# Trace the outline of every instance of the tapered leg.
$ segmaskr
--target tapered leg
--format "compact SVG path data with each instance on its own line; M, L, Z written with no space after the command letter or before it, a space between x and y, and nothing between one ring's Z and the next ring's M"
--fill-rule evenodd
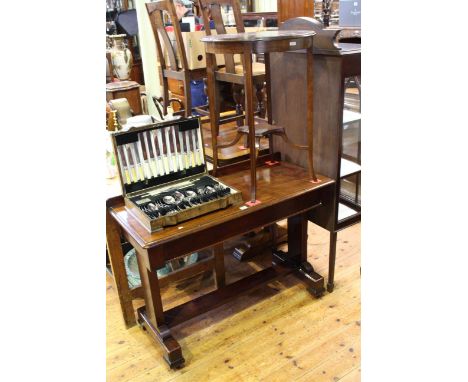
M168 88L169 90L168 79L165 77L163 77L163 84L162 88L163 92L163 115L167 115L167 109L169 105L169 93Z
M312 179L312 181L316 182L318 181L315 172L313 162L313 119L314 115L313 108L314 103L313 100L314 96L313 91L313 84L314 80L313 71L313 50L312 46L307 49L307 135L308 153L309 175Z
M269 124L272 124L272 106L271 85L271 81L270 60L270 56L269 52L264 54L265 66L265 81L266 87L265 85L266 95L266 112L267 120Z
M191 93L191 89L190 78L188 74L188 71L185 71L184 86L185 107L185 114L184 112L185 117L188 117L192 115L192 108Z
M216 83L214 71L216 71L214 67L215 63L213 59L213 55L209 53L206 54L207 72L208 93L209 105L211 133L212 147L213 171L213 175L216 176L218 165L218 155L217 142L218 128L217 123L216 108L215 106L217 102L215 89Z
M244 53L244 59L245 65L243 66L244 70L245 86L245 95L246 117L246 121L249 128L249 141L251 177L250 192L250 201L255 204L256 200L256 160L255 137L254 112L253 108L252 67L252 54L247 48Z
M242 86L237 84L233 84L232 88L233 94L233 98L235 102L236 106L235 105L236 115L242 115L243 111L242 104ZM242 126L242 120L238 118L237 122L237 126Z
M327 291L331 293L333 291L334 287L334 279L335 267L336 253L337 233L335 232L330 232L329 254L329 270L328 274Z
M264 82L259 82L255 84L257 103L257 112L260 118L265 118L265 113L264 94L263 90L264 86Z

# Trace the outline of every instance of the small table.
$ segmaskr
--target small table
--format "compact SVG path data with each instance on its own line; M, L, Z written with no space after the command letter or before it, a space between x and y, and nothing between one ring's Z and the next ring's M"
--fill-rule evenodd
M141 115L143 112L141 102L140 86L137 82L133 81L117 81L117 82L106 83L106 99L107 101L120 98L125 98L127 99L132 110L134 115Z
M173 369L184 364L181 347L171 333L170 328L224 304L232 299L281 276L293 273L308 284L310 292L315 296L320 296L324 291L324 280L307 261L307 213L321 206L323 200L327 200L334 189L334 182L328 178L319 175L320 183L311 183L306 171L300 167L283 162L278 166L270 167L266 166L258 168L258 193L263 201L260 205L249 207L242 205L233 206L207 214L151 234L126 210L122 197L110 198L107 203L107 222L111 228L107 240L110 249L119 247L119 235L115 234L118 228L136 250L141 277L145 306L137 310L138 322L162 347L165 359ZM288 218L288 253L273 250L272 266L231 284L224 285L224 261L222 256L218 256L217 273L217 289L205 295L168 310L163 310L160 289L160 282L154 270L163 266L166 261L210 247L221 246L223 242L231 238L274 223ZM249 170L244 170L218 178L224 183L241 191L245 201L249 194ZM126 279L125 270L119 269L115 276L124 283Z
M208 90L208 95L211 105L215 105L216 90L215 85L216 78L222 81L224 76L228 73L216 74L215 54L240 54L242 58L245 89L245 101L247 126L241 126L238 131L243 134L248 133L248 137L250 156L250 200L252 204L258 203L256 192L256 139L260 136L269 136L270 152L272 154L272 135L279 135L296 148L308 150L309 166L309 176L316 182L316 177L313 166L313 73L312 69L313 57L312 51L314 31L306 31L296 30L292 31L266 31L247 33L210 35L201 39L205 44L207 68ZM270 53L292 51L306 49L309 64L306 72L307 94L307 108L306 112L308 145L304 146L295 145L286 137L286 133L283 127L273 125L271 107ZM254 120L252 54L264 54L267 98L268 121L262 124L261 129L256 130ZM210 118L212 126L213 170L215 176L218 165L217 160L217 135L214 126L217 117L215 108L210 106Z

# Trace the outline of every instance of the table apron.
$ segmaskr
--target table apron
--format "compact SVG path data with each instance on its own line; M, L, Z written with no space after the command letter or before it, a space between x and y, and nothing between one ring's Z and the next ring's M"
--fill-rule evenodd
M328 187L323 187L313 193L306 193L293 198L282 201L276 204L274 208L264 208L253 211L251 214L241 215L229 220L213 226L208 227L202 230L185 235L160 244L147 249L149 261L151 267L162 264L161 260L165 261L188 254L189 254L225 241L233 237L241 235L250 232L255 229L270 225L276 222L301 213L309 211L320 206L323 193L328 191Z
M241 54L249 50L253 53L267 53L291 51L310 48L313 43L312 35L310 38L294 38L286 40L259 41L255 41L247 43L229 42L230 41L222 42L205 42L205 50L207 54Z

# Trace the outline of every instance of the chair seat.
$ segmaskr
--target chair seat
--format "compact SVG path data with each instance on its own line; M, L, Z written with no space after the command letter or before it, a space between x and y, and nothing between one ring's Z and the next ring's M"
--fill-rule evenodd
M284 128L281 126L275 125L271 125L264 121L255 120L255 136L258 137L265 137L271 134L284 134ZM238 127L238 133L248 135L249 133L249 128L246 124L242 126Z
M252 68L253 76L264 75L265 73L265 63L253 62L252 64ZM243 75L243 65L239 64L235 66L235 74ZM226 73L226 69L225 67L218 69L218 72L222 73Z

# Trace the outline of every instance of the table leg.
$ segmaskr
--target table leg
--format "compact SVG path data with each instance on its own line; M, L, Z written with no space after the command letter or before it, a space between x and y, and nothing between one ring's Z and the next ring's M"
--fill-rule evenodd
M242 90L243 90L242 86L237 84L233 84L232 87L233 98L235 102L235 107L236 115L239 116L243 114L242 103ZM242 126L242 121L239 117L239 119L237 119L237 126Z
M216 176L217 171L218 167L218 160L217 137L219 128L217 122L218 118L216 114L216 107L217 103L216 90L215 67L215 62L212 54L206 53L207 74L208 92L209 107L210 119L211 133L212 149L213 171L213 175Z
M307 49L307 133L308 155L309 175L315 183L317 179L315 172L313 162L313 126L314 112L313 107L314 91L314 74L313 65L314 61L313 50L312 46Z
M253 204L257 202L256 197L256 159L255 136L254 114L253 105L253 86L252 63L252 52L247 48L244 53L244 79L245 99L246 123L249 128L249 140L250 168L251 172L250 176L251 180L250 187L250 200Z
M166 324L164 314L158 277L156 272L151 271L149 261L149 256L147 251L140 248L135 248L137 252L138 266L139 266L142 285L144 291L145 307L138 309L138 321L142 328L146 329L150 334L161 346L164 353L163 356L171 368L177 368L182 366L185 361L183 357L181 348L178 342L175 340Z
M260 118L265 118L265 113L264 92L263 93L264 83L260 82L255 84L257 103L257 112Z
M218 289L225 286L225 275L224 252L224 248L222 243L218 244L213 247L213 251L215 263L215 269L214 269L216 284L216 288Z
M268 124L272 124L273 123L272 116L272 104L271 85L271 81L270 60L270 56L269 52L264 54L265 66L265 70L266 92L266 113Z
M297 268L295 274L308 285L310 293L319 298L325 290L324 285L324 279L320 274L316 273L312 265L307 260L307 226L308 222L306 212L298 215L288 218L288 252L290 257L290 261L296 263Z
M330 231L329 250L329 270L328 274L327 291L331 293L333 291L334 287L334 275L335 269L336 251L337 237L337 233L333 231L331 233Z
M127 328L133 327L136 323L132 301L133 297L128 286L128 280L125 268L123 250L122 252L120 229L118 225L112 217L106 208L106 245L111 265L113 278L118 295L124 321Z

